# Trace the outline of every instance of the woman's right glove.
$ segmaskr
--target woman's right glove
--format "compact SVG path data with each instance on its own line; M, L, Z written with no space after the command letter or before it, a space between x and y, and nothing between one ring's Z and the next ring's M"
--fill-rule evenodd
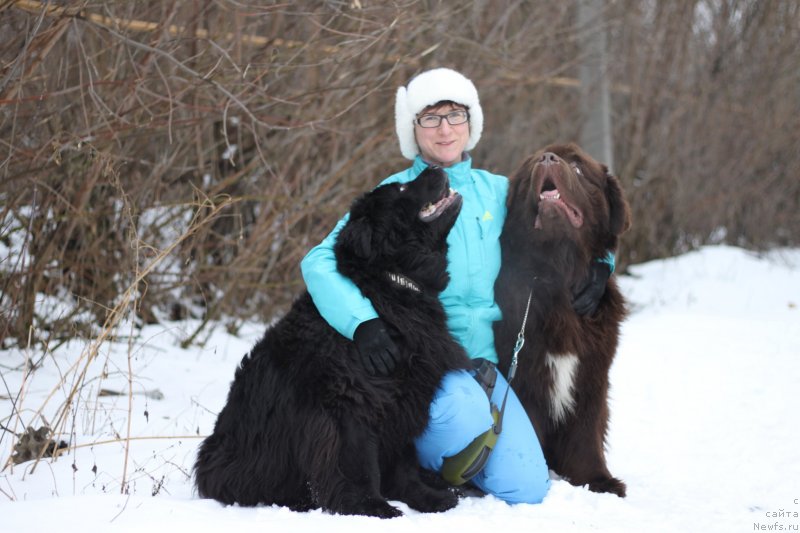
M586 316L592 316L598 308L600 301L605 293L608 280L610 278L612 271L608 263L603 261L593 261L590 266L589 272L586 278L573 292L572 297L572 307L579 315Z
M399 349L391 338L384 322L379 317L361 323L355 330L353 340L361 357L364 366L369 374L376 376L389 376L395 368L399 360Z

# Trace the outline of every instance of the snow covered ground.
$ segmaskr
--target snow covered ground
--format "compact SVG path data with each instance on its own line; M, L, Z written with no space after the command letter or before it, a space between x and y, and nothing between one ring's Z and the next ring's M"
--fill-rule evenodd
M116 332L123 341L101 344L90 363L91 344L83 341L61 346L51 353L19 350L0 352L0 423L21 433L24 424L39 427L43 419L55 424L70 390L79 390L77 405L62 420L78 447L56 461L27 462L0 472L0 532L76 531L324 531L328 532L393 531L740 531L800 531L800 250L782 250L759 256L729 246L706 247L677 258L638 265L620 280L632 307L611 376L612 398L608 456L610 470L628 484L628 498L597 494L556 480L543 504L510 506L492 497L466 499L446 514L424 515L406 509L405 517L385 521L364 517L331 516L320 512L294 513L279 507L239 508L195 498L189 474L201 436L211 432L216 412L222 407L235 366L261 332L261 325L248 326L236 338L216 330L204 348L180 349L179 342L195 324L182 323L146 328L138 338L126 340L124 327ZM12 436L0 431L0 460L4 465L11 453ZM24 382L21 369L27 360L41 365ZM132 376L134 394L129 406L128 376ZM119 494L123 477L129 484L128 494ZM10 400L19 394L16 417ZM122 392L121 396L98 394L99 390Z

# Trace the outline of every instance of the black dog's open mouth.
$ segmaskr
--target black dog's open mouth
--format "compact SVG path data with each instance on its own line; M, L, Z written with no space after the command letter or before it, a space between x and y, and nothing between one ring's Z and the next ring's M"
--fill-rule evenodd
M451 188L446 184L442 197L434 203L428 203L419 211L419 218L424 222L430 222L436 219L450 207L456 200L460 196L458 192Z

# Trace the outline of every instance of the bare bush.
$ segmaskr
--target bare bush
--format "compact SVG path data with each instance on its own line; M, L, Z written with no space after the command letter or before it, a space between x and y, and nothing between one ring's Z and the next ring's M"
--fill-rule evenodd
M800 140L800 57L793 51L800 40L800 6L793 2L767 1L695 1L657 2L648 10L634 2L620 11L613 44L622 48L611 56L626 59L615 64L614 78L631 84L630 93L619 99L616 143L620 172L630 197L636 223L628 242L627 260L637 261L680 253L702 244L724 242L757 249L778 245L796 245L800 236L799 196Z
M69 0L49 4L30 0L0 3L0 313L0 344L53 343L76 334L94 335L143 267L183 235L188 236L137 285L135 310L142 322L190 316L227 320L232 329L244 318L271 319L303 288L297 264L307 250L324 236L355 195L404 166L394 136L393 109L395 88L423 69L439 66L458 68L477 83L487 119L483 139L473 154L480 167L508 175L526 154L551 141L577 139L582 125L576 79L582 57L578 37L583 32L608 31L608 70L613 84L614 159L635 213L635 225L618 257L621 264L673 254L707 242L728 242L755 248L800 243L800 118L800 56L795 52L800 30L800 7L794 2L744 0L608 1L603 22L579 28L573 3L504 1L444 2L419 0L295 2L210 1L144 2Z

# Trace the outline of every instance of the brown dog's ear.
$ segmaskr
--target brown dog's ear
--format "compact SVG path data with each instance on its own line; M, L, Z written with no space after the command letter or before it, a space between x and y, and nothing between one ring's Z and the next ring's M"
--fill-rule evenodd
M610 229L613 235L617 236L620 235L629 229L631 225L631 216L629 204L625 198L619 182L617 178L609 173L607 167L603 165L604 172L606 173L606 195L609 203L610 211Z
M528 157L522 164L514 174L509 179L509 188L506 199L506 206L510 214L513 205L519 208L524 208L526 203L524 200L516 201L517 198L523 199L527 197L531 184L530 178L532 170L534 157Z

